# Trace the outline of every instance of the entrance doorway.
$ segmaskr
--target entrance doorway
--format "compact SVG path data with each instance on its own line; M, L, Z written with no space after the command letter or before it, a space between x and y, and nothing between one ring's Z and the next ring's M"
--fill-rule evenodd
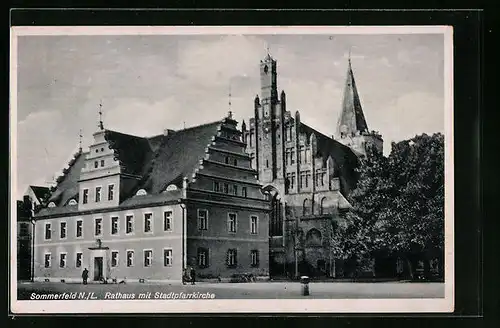
M103 278L103 257L95 257L94 260L94 281L101 281Z

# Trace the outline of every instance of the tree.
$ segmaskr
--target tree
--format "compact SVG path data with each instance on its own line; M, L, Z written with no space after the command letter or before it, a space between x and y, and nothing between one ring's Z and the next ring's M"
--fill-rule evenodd
M345 257L361 257L387 255L403 257L407 262L408 271L413 279L417 259L425 259L427 269L429 257L442 258L444 242L444 136L438 133L431 136L425 134L397 143L393 143L390 155L385 157L373 148L367 149L367 154L358 169L359 179L357 186L348 197L354 209L346 215L346 227L338 230L334 237Z

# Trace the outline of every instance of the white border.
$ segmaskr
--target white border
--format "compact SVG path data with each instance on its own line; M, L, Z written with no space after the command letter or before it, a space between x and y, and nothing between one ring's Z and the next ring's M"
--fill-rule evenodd
M444 34L445 111L445 218L445 298L438 299L286 299L277 301L272 299L242 300L183 300L169 301L166 307L164 301L140 300L118 301L16 301L17 289L17 280L11 280L11 308L13 313L121 313L125 312L142 313L179 313L183 312L202 313L218 313L222 312L245 313L291 313L295 312L340 313L365 313L452 312L454 307L454 196L453 137L453 31L451 26L353 26L345 27L311 26L291 27L281 26L239 27L225 26L170 26L166 27L154 26L134 27L130 26L52 27L45 26L35 27L11 27L10 80L11 97L10 144L10 156L11 234L11 258L16 258L17 248L15 237L17 233L16 217L17 153L17 128L17 37L28 35L185 35L211 34L215 35L236 34L300 34L304 35L323 34L351 35L356 34ZM11 277L17 277L17 267L11 263Z

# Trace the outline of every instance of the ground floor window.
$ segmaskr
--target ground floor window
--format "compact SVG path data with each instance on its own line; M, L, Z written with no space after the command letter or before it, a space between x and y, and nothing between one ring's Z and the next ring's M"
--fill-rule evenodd
M237 250L235 249L229 249L227 252L227 266L230 267L236 267L237 263Z
M198 266L202 268L205 268L209 266L209 250L205 248L198 248L197 253L197 258Z
M59 264L60 268L65 268L66 266L66 262L67 254L65 253L60 253L60 259Z
M46 268L50 268L51 266L51 255L52 254L48 253L44 255L44 267Z
M259 265L259 251L257 250L251 250L250 254L251 258L251 266L254 267L258 267Z
M82 265L82 259L83 255L80 251L79 253L76 253L76 262L75 264L76 268L80 268Z
M144 250L144 267L151 267L152 261L152 250Z
M173 250L171 249L164 249L164 266L172 266L173 262Z
M134 251L127 251L127 267L129 267L133 266L134 262Z
M111 254L111 266L114 267L118 266L118 257L119 255L118 251L112 251Z

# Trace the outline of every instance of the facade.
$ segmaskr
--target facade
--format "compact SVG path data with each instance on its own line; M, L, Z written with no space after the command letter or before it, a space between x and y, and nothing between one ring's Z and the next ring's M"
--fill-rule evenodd
M269 276L268 251L269 203L256 178L257 172L252 167L236 122L230 113L223 120L177 131L166 129L162 135L146 138L129 135L106 129L101 122L88 151L79 150L58 179L45 204L35 215L35 246L34 265L35 279L43 281L63 281L81 280L82 271L86 268L89 272L89 280L126 281L181 281L184 268L194 267L199 278L230 277L240 273Z
M335 137L329 137L304 124L298 111L293 114L287 108L286 95L283 90L278 96L277 75L277 62L268 54L260 63L261 92L254 100L254 117L250 118L248 127L244 121L242 127L244 140L247 145L246 151L252 159L252 167L257 170L259 181L271 196L272 206L270 221L270 268L272 276L284 275L292 277L302 274L338 277L343 276L343 261L335 258L330 250L334 247L329 238L335 228L342 220L342 214L351 207L346 197L355 186L357 179L355 170L359 163L359 158L365 155L366 146L371 143L381 152L383 140L378 134L369 132L363 113L350 61L349 62L341 114L339 118Z

